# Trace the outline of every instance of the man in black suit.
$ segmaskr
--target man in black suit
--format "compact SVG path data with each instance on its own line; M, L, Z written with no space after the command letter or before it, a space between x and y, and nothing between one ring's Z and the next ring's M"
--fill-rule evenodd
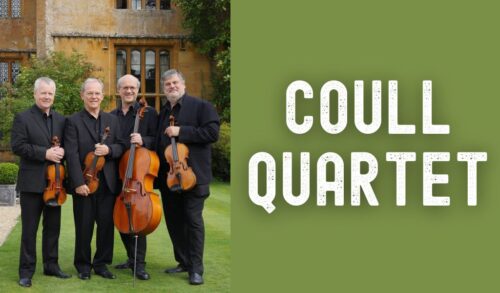
M131 144L135 143L148 149L153 150L157 127L157 122L158 116L155 109L148 106L144 112L144 117L140 120L138 132L133 133L136 114L140 107L137 98L140 86L140 82L134 75L124 75L118 80L117 85L118 90L121 100L121 105L117 108L109 112L117 117L121 128L120 138L126 142L126 149L130 148ZM137 239L137 261L136 274L139 279L144 280L150 279L150 275L146 272L145 268L146 240L146 236L139 235ZM135 238L133 235L120 233L122 241L126 249L128 258L126 262L116 265L115 268L120 269L134 269L135 247Z
M65 123L65 117L52 110L56 89L55 81L47 77L40 77L35 81L34 88L35 104L29 109L16 115L14 121L11 134L11 146L14 153L20 157L20 167L16 189L20 192L21 215L22 229L19 270L19 286L30 287L32 277L35 271L36 263L36 238L40 217L43 212L43 219L42 249L44 268L44 274L64 278L72 277L60 270L58 263L58 244L60 232L61 206L51 207L45 205L43 198L43 192L47 185L46 176L47 166L52 163L60 163L64 156L65 152L63 147L52 147L52 136L57 136L62 140Z
M185 80L181 73L173 69L162 73L162 84L167 101L160 113L157 140L157 151L160 158L160 169L158 179L167 226L174 250L175 259L178 263L177 267L165 270L166 273L178 273L188 271L190 284L195 285L203 284L203 277L204 224L202 214L205 199L209 196L209 184L212 178L211 163L211 143L217 141L219 133L219 118L213 106L208 102L185 94ZM193 190L177 192L169 190L166 184L166 177L169 170L169 163L165 160L164 151L170 143L170 137L176 137L179 143L184 143L190 149L188 164L196 175L196 185ZM169 126L169 115L174 116L178 126Z
M115 116L101 111L100 106L103 99L103 85L101 81L90 77L82 84L81 97L84 103L84 109L74 114L67 119L65 131L65 141L67 162L71 193L73 194L73 207L76 237L74 263L80 279L85 280L90 279L90 272L93 267L96 274L109 279L116 278L107 268L107 264L111 264L113 255L114 232L113 213L115 198L119 190L119 183L117 161L123 153L124 145L120 137L120 129L118 120ZM99 186L96 192L91 194L83 174L85 157L89 153L93 153L97 156L103 156L106 160L103 168L98 174ZM91 260L91 243L94 226L97 222L97 236L96 251L92 262ZM110 127L110 133L101 145L102 136L106 127Z

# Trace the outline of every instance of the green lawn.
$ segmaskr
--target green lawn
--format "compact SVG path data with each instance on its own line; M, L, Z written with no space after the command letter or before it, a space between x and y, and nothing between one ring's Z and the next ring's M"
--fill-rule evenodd
M68 201L63 205L59 255L59 262L62 270L73 275L71 279L62 280L57 278L44 276L41 252L41 221L37 241L37 268L33 280L33 286L28 289L21 288L17 283L18 279L18 268L21 227L19 222L0 249L0 292L21 292L27 290L31 292L79 292L83 291L104 292L230 292L230 203L229 184L216 182L211 185L211 194L205 203L204 216L206 229L205 252L204 257L205 271L204 276L205 284L200 286L189 286L187 273L172 275L164 274L163 269L176 265L164 220L152 234L148 235L148 243L146 260L151 279L147 281L136 280L134 289L131 270L116 270L110 265L109 269L118 277L113 280L104 279L100 276L92 275L91 281L83 281L77 278L75 269L73 265L74 243L74 227L72 209L72 198L68 195ZM120 263L126 259L125 251L118 232L116 231L113 264ZM95 252L95 234L92 251Z

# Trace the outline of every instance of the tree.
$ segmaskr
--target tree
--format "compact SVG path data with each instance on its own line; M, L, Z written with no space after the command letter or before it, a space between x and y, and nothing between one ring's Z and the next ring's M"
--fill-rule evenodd
M86 57L81 54L74 52L68 56L61 52L53 52L45 59L32 58L27 66L21 68L21 72L17 77L14 85L4 84L0 87L0 115L2 118L0 122L0 130L3 135L2 142L4 146L8 145L10 138L10 131L15 114L28 108L34 103L33 94L33 86L36 79L43 76L49 77L55 81L56 85L56 96L54 107L61 114L68 115L81 110L82 104L80 98L80 87L84 80L90 76L94 69L93 65L86 61Z
M175 0L176 5L181 8L184 16L183 26L191 30L190 40L196 45L201 53L207 55L212 61L212 84L214 89L212 101L219 111L222 121L230 122L230 0Z

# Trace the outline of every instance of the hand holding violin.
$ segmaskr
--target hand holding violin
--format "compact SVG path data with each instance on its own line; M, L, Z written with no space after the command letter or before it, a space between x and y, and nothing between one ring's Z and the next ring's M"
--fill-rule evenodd
M64 149L59 146L54 146L48 149L47 148L46 154L45 156L46 160L51 161L56 163L60 163L61 160L64 156Z
M83 196L88 196L90 192L90 190L88 186L86 185L80 185L82 186L78 186L75 190L76 193Z
M103 144L95 144L95 149L94 154L97 156L105 156L109 154L109 147L107 145Z

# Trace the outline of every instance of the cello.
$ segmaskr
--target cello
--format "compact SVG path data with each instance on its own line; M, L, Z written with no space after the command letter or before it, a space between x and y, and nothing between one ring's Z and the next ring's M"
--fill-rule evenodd
M89 152L86 156L84 162L85 168L83 173L84 177L85 183L89 188L89 194L93 193L97 191L99 185L99 181L98 174L104 166L105 162L105 158L102 156L98 156L93 152ZM106 140L110 133L110 128L111 127L107 126L104 131L100 144L103 144L105 140Z
M178 192L191 190L196 184L196 176L191 167L188 166L187 161L189 157L189 148L184 144L176 142L175 137L171 136L171 143L165 150L164 155L170 167L167 177L167 185L170 190L174 192ZM172 114L169 118L170 126L175 126L175 119Z
M66 201L67 196L65 188L63 186L63 182L65 175L65 170L63 165L59 163L55 163L48 165L46 173L46 178L48 182L47 186L44 191L43 195L43 199L46 205L51 207L55 207L60 206ZM55 135L52 139L52 146L56 147L60 146L60 139Z
M153 192L153 180L158 176L159 163L159 159L156 153L138 145L132 144L122 157L119 164L119 169L120 177L123 181L122 190L115 202L113 215L113 219L116 227L121 233L137 235L146 235L154 231L160 222L162 213L162 204L161 206L159 195ZM141 99L140 103L141 107L136 114L133 133L137 133L139 128L140 119L142 119L147 106L145 99Z

